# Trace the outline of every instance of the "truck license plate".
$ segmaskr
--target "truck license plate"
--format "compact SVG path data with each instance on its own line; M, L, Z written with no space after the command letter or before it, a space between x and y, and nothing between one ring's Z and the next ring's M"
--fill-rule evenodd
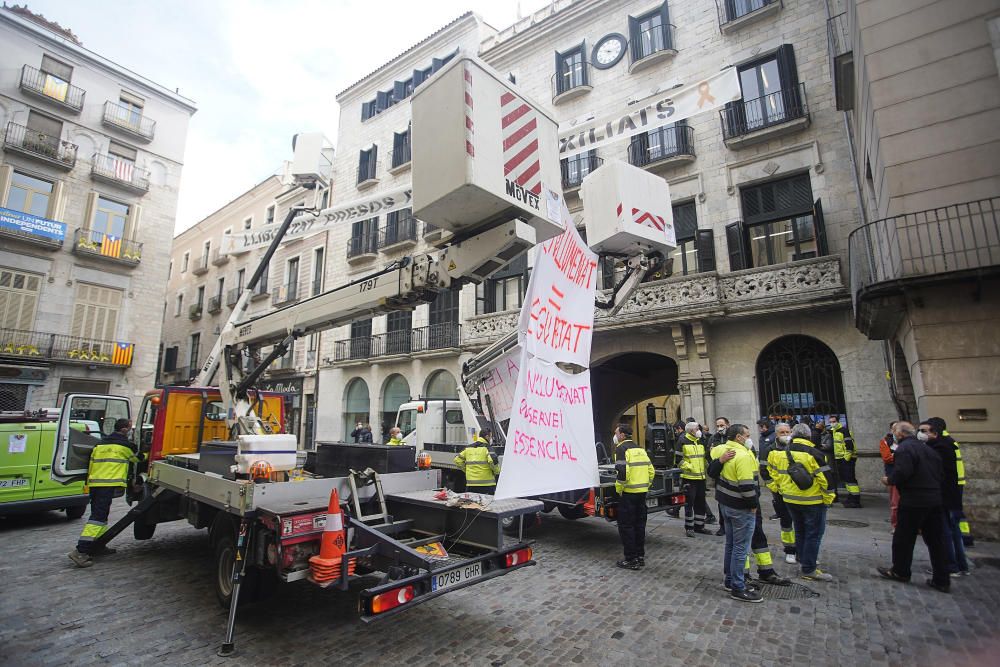
M26 478L16 478L12 479L0 479L0 488L13 488L24 487L29 485L29 480Z
M432 579L432 590L435 591L455 586L473 579L480 577L482 574L482 562L478 562L435 574Z
M645 500L647 508L655 508L659 506L658 499L659 498L649 498Z

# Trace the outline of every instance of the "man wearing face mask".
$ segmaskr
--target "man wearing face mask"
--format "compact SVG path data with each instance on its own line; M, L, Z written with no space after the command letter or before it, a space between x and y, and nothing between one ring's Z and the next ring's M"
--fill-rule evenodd
M715 421L716 431L710 436L706 450L710 452L712 448L727 442L726 431L729 427L730 423L728 419L724 417L718 417ZM725 535L725 519L722 513L721 505L717 505L719 509L719 527L715 535L720 536Z
M894 454L897 448L897 444L892 432L896 421L890 423L888 433L881 440L879 444L880 448L880 455L884 464L884 474L887 478L892 474L894 459ZM895 530L897 523L897 518L899 499L898 491L895 486L889 485L890 520L891 532Z
M966 576L970 574L957 516L961 508L961 504L956 465L956 447L952 438L941 434L939 427L933 418L919 424L917 438L927 443L942 459L942 500L944 512L944 536L947 549L949 573L953 576L961 575Z
M796 552L796 544L794 524L791 514L783 499L779 482L773 473L777 467L779 458L787 460L785 452L791 443L792 428L789 424L782 422L775 427L775 441L767 457L768 482L767 487L772 491L772 504L780 522L780 535L784 550L786 563L793 564L797 563Z
M712 535L711 531L705 529L705 517L707 509L706 496L706 471L705 448L701 441L702 431L698 424L693 422L686 425L684 438L679 442L679 449L681 476L687 488L685 496L685 528L687 537L695 537L696 533Z
M632 442L632 427L624 423L618 425L613 437L616 446L615 467L617 472L616 491L619 495L618 514L618 527L624 553L624 559L616 562L617 567L632 570L638 570L645 565L644 556L645 533L647 516L646 495L655 474L655 471L645 450Z
M944 516L941 487L943 474L941 458L927 443L916 438L917 430L910 422L900 421L894 425L894 434L899 444L895 453L892 475L883 477L883 485L896 485L900 494L897 527L892 537L892 566L876 568L882 577L901 582L910 582L914 546L918 534L922 535L930 556L933 574L926 584L942 592L950 592L947 550L944 534Z
M838 415L831 415L829 419L828 430L832 435L834 455L836 460L838 475L846 488L848 495L847 499L842 503L845 508L861 508L860 495L860 489L856 477L856 455L853 437L844 429Z

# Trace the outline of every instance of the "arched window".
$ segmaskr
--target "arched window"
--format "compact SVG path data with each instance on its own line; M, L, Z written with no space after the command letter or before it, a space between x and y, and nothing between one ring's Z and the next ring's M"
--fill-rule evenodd
M457 383L453 375L446 370L441 369L433 372L427 379L425 386L424 396L428 398L458 398Z
M366 382L360 378L354 378L348 384L344 396L344 411L345 440L350 439L349 435L354 429L357 423L367 424L370 420L370 404L369 389Z
M395 426L396 415L400 405L410 398L408 381L401 375L393 374L385 381L383 388L381 424L382 430L382 438L387 440L390 427Z
M831 414L844 415L846 411L840 364L834 352L822 342L812 337L801 335L789 335L774 340L762 350L757 360L756 375L762 416L774 418L787 416L797 418L807 415L815 419L822 419Z

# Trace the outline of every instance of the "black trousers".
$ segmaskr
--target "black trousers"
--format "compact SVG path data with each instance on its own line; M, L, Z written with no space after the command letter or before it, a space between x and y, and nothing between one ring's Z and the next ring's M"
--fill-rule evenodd
M768 541L763 529L762 513L759 506L756 511L755 526L751 541L751 551L754 555L754 560L757 568L758 574L764 576L774 573L773 564L770 554Z
M781 495L777 493L772 493L772 504L776 514L778 515L785 554L795 554L796 550L794 538L794 526L792 516ZM791 538L786 541L786 538L790 532Z
M644 547L647 516L646 493L622 493L618 506L618 528L623 547L625 560L631 560L645 555Z
M465 490L469 493L474 493L490 495L495 495L496 489L496 485L494 484L492 485L479 485L471 486L467 485Z
M115 487L91 487L89 491L90 501L90 514L76 547L80 553L88 554L92 553L92 542L106 531L112 502L122 489Z
M704 529L706 515L707 511L706 494L706 480L683 480L687 487L687 492L685 496L685 530L700 529Z
M893 535L892 548L893 571L899 576L907 579L911 577L913 552L918 532L921 534L930 555L933 572L933 581L940 586L950 586L950 578L948 570L948 558L944 532L944 511L942 507L922 508L905 507L901 505L898 509L897 525Z

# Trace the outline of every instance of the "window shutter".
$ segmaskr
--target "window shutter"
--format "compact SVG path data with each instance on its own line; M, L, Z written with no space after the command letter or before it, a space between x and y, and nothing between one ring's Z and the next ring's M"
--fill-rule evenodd
M641 58L640 23L637 17L629 16L628 20L630 43L630 57L632 62Z
M432 61L431 73L432 75L441 69L445 63L445 61L437 58L433 58Z
M581 63L581 81L583 85L589 85L589 69L588 65L586 41L584 39L579 48Z
M744 133L746 125L746 112L743 99L726 103L724 110L724 115L726 126L726 132L729 137L739 136Z
M5 207L7 206L7 202L13 170L11 166L7 165L0 165L0 206Z
M714 235L712 229L697 230L695 238L695 247L697 255L698 267L698 272L716 271L716 266L714 240Z
M376 94L376 99L375 112L376 114L383 111L389 107L389 99L390 93L386 91L378 91Z
M814 204L813 213L813 218L815 230L818 256L825 256L829 254L828 243L823 214L821 199L817 199Z
M793 111L798 112L801 108L801 98L796 64L793 47L789 44L782 44L777 51L777 63L786 111Z
M87 201L85 209L85 214L83 224L83 228L88 230L92 228L94 218L96 210L98 197L100 196L95 192L90 192L87 197Z
M413 82L414 89L420 85L425 79L423 70L413 70L412 78Z
M399 81L395 81L393 87L393 98L397 103L403 100L407 97L405 82Z
M176 366L178 351L178 347L174 347L166 348L164 356L163 370L167 372L176 370Z
M72 77L73 67L54 59L47 55L43 55L40 69L45 72L57 77L63 81L70 82Z
M695 238L697 230L697 215L694 201L681 204L673 207L673 211L675 235L678 242Z
M733 21L737 14L735 6L735 0L725 0L724 4L726 13L726 22Z
M126 234L130 239L134 241L138 239L140 230L142 207L138 204L132 204L129 208L129 213L126 225Z
M368 167L374 172L376 168L377 158L377 145L373 145L369 152L369 164L372 166Z
M726 226L726 235L729 257L730 271L736 271L748 268L750 262L747 256L746 229L743 222L735 222Z

